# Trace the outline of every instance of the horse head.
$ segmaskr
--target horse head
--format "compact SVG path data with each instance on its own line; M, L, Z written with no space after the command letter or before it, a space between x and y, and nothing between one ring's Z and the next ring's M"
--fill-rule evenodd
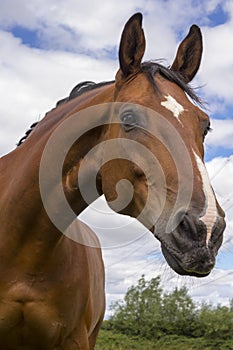
M120 68L116 75L114 98L114 106L111 111L111 121L109 125L107 136L108 147L105 147L105 156L107 160L101 169L102 190L111 208L121 213L135 217L149 229L161 243L162 251L169 265L180 275L207 276L213 268L218 250L221 245L225 226L224 213L217 201L204 164L204 139L210 128L210 121L208 116L202 109L198 98L188 84L198 72L202 54L202 38L200 30L196 25L192 26L188 34L180 44L173 63L169 69L156 62L141 63L145 48L145 39L142 27L142 14L134 14L126 24L122 34L119 51L119 60Z

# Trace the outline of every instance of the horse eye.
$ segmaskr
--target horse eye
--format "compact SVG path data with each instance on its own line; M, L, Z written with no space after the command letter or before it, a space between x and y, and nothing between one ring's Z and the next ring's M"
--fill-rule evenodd
M211 124L209 124L204 131L203 135L204 139L206 135L213 130L210 125Z
M124 127L127 131L132 129L136 126L137 122L136 117L132 112L128 112L124 113L121 117L121 121Z

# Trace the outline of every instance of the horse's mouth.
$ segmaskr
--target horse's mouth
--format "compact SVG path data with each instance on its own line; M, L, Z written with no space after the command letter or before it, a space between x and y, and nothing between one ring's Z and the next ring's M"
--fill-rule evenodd
M180 275L187 275L197 277L205 277L209 275L215 264L215 258L213 258L213 255L207 252L207 248L203 248L199 257L198 250L195 255L194 253L188 258L187 254L182 254L181 252L179 257L177 253L173 253L165 244L161 243L162 252L168 264L174 271ZM203 259L205 255L205 260ZM206 252L203 251L206 250Z
M169 233L165 233L161 230L160 232L154 230L155 237L160 241L162 252L169 266L177 273L181 275L186 275L198 277L203 277L208 276L214 267L217 253L222 243L223 236L223 232L225 228L225 223L224 218L219 218L216 225L212 228L211 237L209 240L206 239L207 233L206 225L200 220L195 218L192 214L186 213L176 228Z

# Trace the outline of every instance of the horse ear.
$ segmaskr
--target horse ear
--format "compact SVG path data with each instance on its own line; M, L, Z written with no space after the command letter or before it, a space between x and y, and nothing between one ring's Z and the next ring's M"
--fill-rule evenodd
M140 70L141 62L143 56L145 51L145 41L144 32L142 28L142 13L136 13L129 19L124 28L121 38L119 50L119 58L120 68L124 76L127 77L132 74Z
M190 82L196 74L199 68L201 60L203 48L202 41L202 37L201 32L199 27L195 25L192 25L187 36L180 44L174 61L171 67L171 70L180 72L182 75L186 83Z

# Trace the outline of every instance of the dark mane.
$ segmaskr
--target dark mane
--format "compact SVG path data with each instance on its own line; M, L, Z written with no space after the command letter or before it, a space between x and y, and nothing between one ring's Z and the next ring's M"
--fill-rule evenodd
M157 62L150 61L142 63L141 67L143 72L147 73L149 80L158 92L158 88L154 80L154 76L158 73L164 77L168 80L177 84L193 101L201 106L203 105L202 101L196 94L192 88L185 82L184 78L181 73L172 70L168 67L165 67ZM101 87L107 85L114 83L114 81L106 81L98 83L91 81L85 81L76 85L71 91L69 96L57 102L56 107L71 100L84 93Z
M70 101L78 96L82 95L84 93L100 87L114 83L114 81L103 82L97 83L90 81L85 81L76 85L71 91L69 96L57 102L56 107L60 105Z
M16 145L17 147L21 145L27 138L34 129L39 122L34 122L30 127L25 133L25 134L19 141Z
M157 92L159 92L158 87L155 82L154 77L156 74L160 74L168 80L178 85L191 99L195 103L203 107L203 103L199 97L198 97L194 91L184 80L183 76L178 72L172 70L168 67L166 67L156 62L149 61L142 63L141 67L142 71L146 73L150 82L154 87ZM85 81L76 85L71 91L68 97L64 98L60 100L56 103L56 108L61 105L68 102L84 93L101 87L107 85L114 83L114 81L107 81L97 83L90 81ZM38 122L32 124L25 134L16 145L19 146L24 142L33 130L38 123Z
M198 104L199 106L203 107L203 103L199 97L195 93L193 88L192 88L185 82L184 78L181 73L172 70L168 67L166 67L158 63L158 62L149 61L147 62L142 63L141 67L143 72L147 73L148 78L151 83L154 87L156 91L160 91L159 90L155 82L154 77L157 73L161 75L168 80L176 84L190 97L193 102Z

